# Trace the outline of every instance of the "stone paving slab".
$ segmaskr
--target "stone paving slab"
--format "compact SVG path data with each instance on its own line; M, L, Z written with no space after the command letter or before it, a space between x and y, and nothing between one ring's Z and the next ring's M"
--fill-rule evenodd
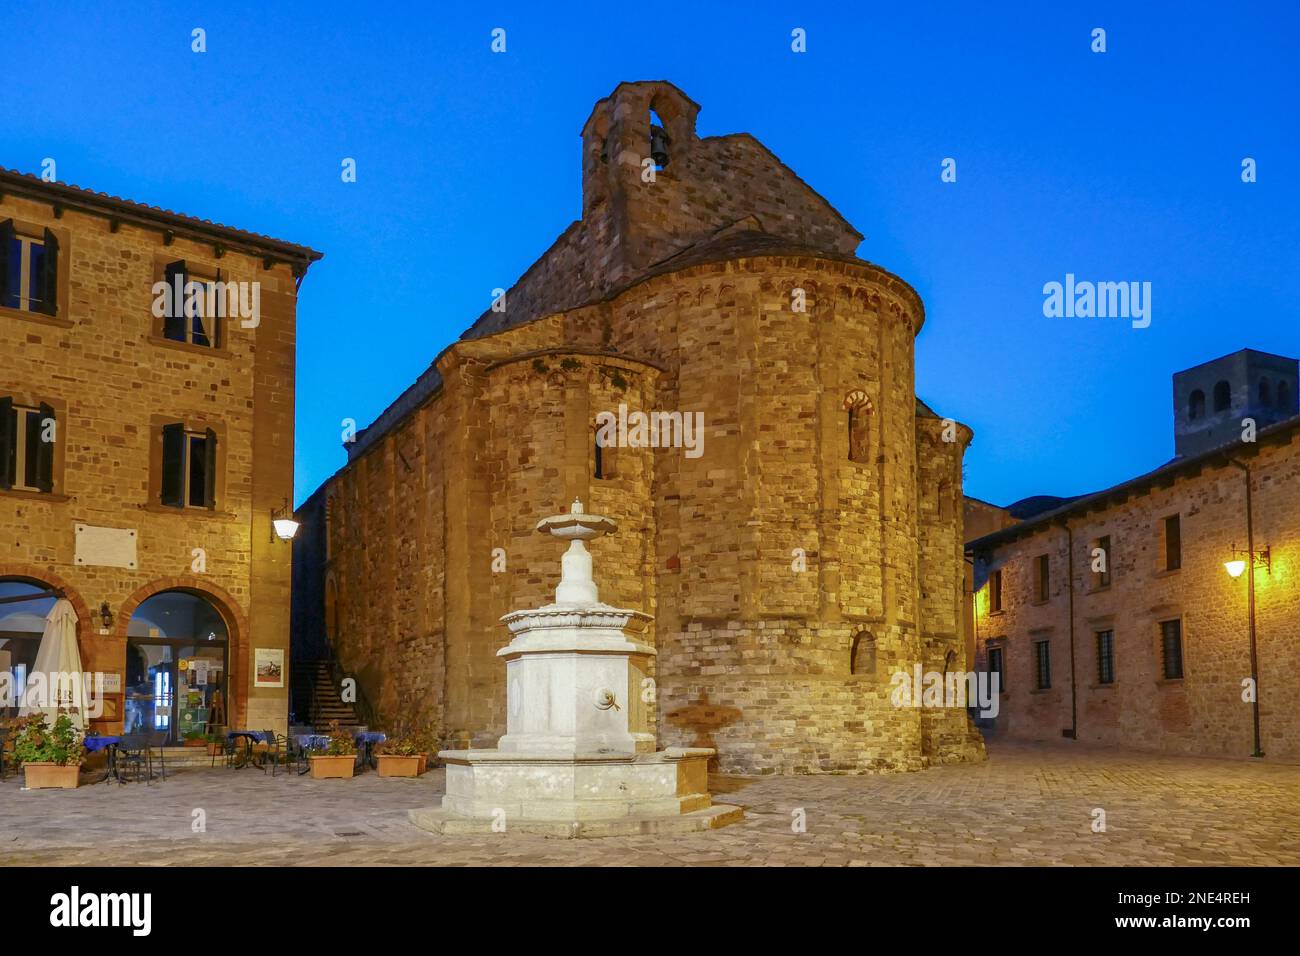
M711 777L715 801L745 806L745 820L720 829L697 833L563 840L523 834L438 836L410 824L408 810L439 805L445 776L438 770L417 779L381 778L372 772L347 781L264 775L256 769L186 769L156 784L99 784L72 791L23 791L17 774L0 781L0 865L505 865L663 866L1096 865L1300 865L1300 766L1267 762L1160 756L1092 749L1069 744L1039 746L994 742L987 762L881 776ZM1095 808L1106 811L1106 832L1092 832ZM193 832L194 810L202 810L207 832ZM801 810L807 832L793 832Z

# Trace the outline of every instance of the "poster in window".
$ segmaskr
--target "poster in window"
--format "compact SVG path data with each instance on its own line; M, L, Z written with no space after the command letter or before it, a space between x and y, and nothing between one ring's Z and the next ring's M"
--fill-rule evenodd
M280 688L284 687L284 649L256 648L255 653L255 687L269 687Z

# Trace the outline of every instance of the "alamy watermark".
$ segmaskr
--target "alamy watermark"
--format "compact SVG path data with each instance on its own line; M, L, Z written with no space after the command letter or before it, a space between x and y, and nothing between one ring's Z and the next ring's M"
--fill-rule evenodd
M693 459L701 457L704 451L704 412L628 411L627 403L620 403L617 412L603 411L596 416L596 442L600 447L661 448L685 448L685 457Z
M933 671L923 672L922 665L917 663L911 673L902 670L895 672L891 678L891 702L894 707L958 708L979 707L979 717L994 718L999 714L1000 679L997 672Z
M1151 324L1151 283L1134 281L1106 282L1076 281L1074 273L1067 273L1064 282L1049 281L1043 285L1044 302L1042 307L1044 316L1050 318L1118 318L1131 319L1132 328L1145 329Z

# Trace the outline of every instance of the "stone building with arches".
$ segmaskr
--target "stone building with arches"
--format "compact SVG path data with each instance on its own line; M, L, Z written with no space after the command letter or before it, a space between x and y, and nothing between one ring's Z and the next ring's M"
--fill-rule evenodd
M0 170L0 441L0 669L25 676L35 659L45 615L60 595L74 606L82 670L105 675L105 709L89 728L92 732L148 731L176 744L186 732L224 726L287 729L287 681L258 681L253 673L258 651L287 665L291 548L272 534L272 512L284 512L292 495L296 297L302 277L320 254L308 248L37 177ZM158 284L178 279L201 290L258 289L259 312L250 316L227 308L190 314L158 305Z
M819 772L917 769L935 762L982 758L982 740L962 708L912 709L890 701L893 674L967 667L963 622L962 459L971 431L932 412L914 392L914 340L926 316L918 294L900 278L854 255L863 235L750 134L699 137L694 124L699 107L669 82L623 83L597 105L582 129L582 216L347 449L348 462L299 509L306 532L296 544L295 643L331 647L382 722L415 722L436 728L448 743L490 746L506 727L501 614L549 601L557 556L553 542L534 532L536 521L580 498L588 511L613 516L621 531L593 545L602 600L654 614L656 732L666 744L717 747L719 769L747 772ZM704 425L696 448L672 441L599 443L595 422L621 408Z

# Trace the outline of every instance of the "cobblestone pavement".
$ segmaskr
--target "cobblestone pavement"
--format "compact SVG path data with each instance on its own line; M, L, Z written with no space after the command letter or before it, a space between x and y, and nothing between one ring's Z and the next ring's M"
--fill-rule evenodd
M746 806L745 821L710 833L568 840L519 835L440 837L417 829L406 818L408 808L437 805L444 781L440 770L418 779L384 779L370 772L350 781L318 781L294 775L271 778L256 770L184 770L153 786L100 784L69 791L22 791L20 775L0 780L0 864L335 865L727 865L731 866L1051 864L1170 865L1300 865L1300 766L1238 760L1162 757L1122 752L1000 743L991 745L989 761L890 776L713 777L716 799ZM1092 832L1094 807L1105 811L1106 833ZM794 810L806 812L807 832L793 833ZM191 832L195 809L206 814L206 833Z

